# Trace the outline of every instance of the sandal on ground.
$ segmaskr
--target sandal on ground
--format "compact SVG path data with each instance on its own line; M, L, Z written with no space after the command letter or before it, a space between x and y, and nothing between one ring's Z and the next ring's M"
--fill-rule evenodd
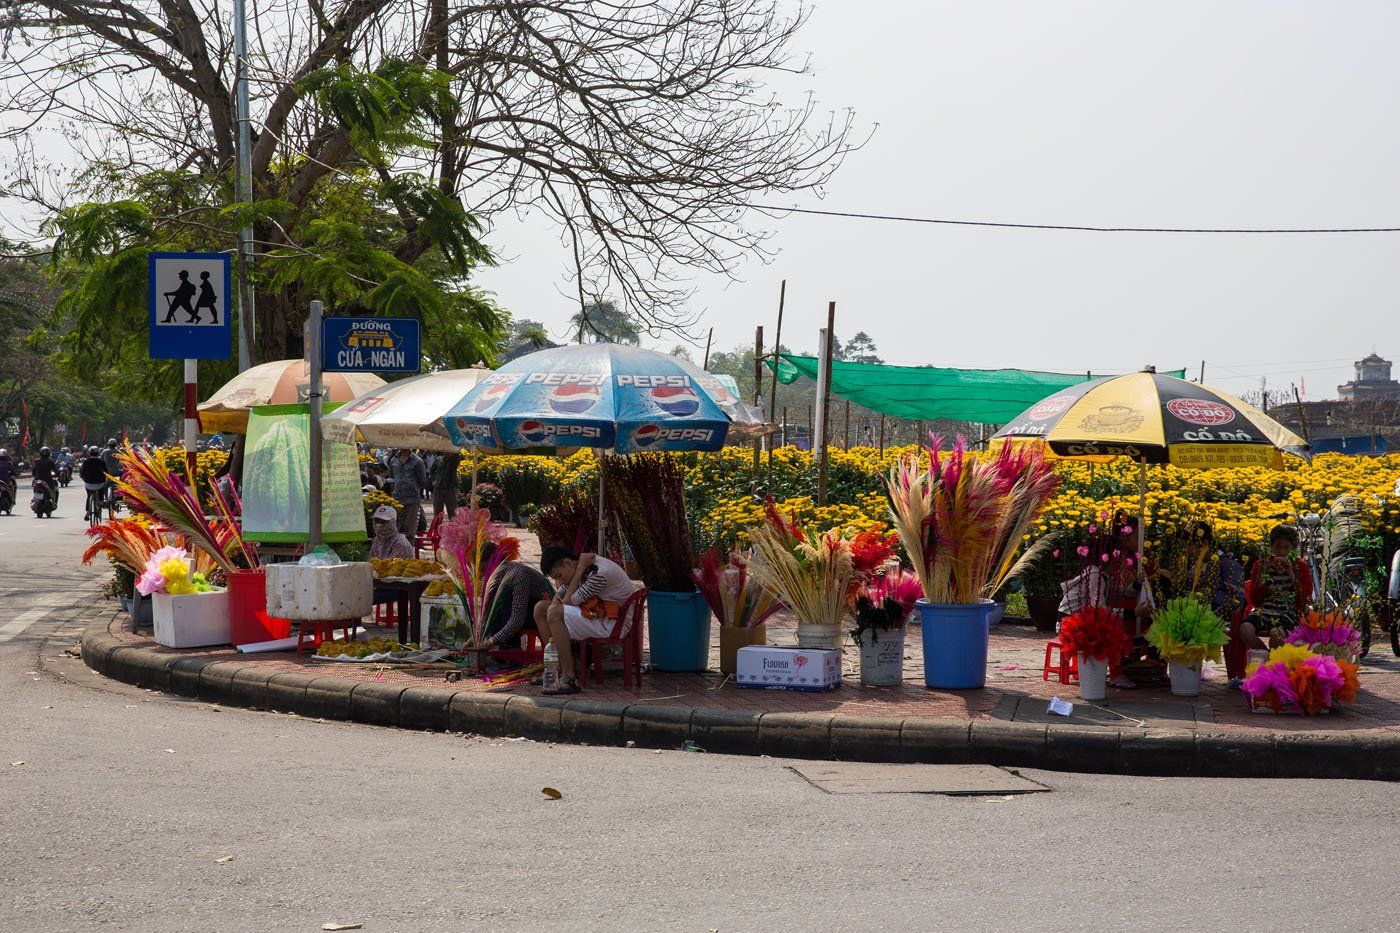
M1123 690L1131 690L1136 689L1137 685L1133 680L1124 677L1109 679L1108 686Z
M571 695L581 693L581 686L576 678L568 678L560 681L556 686L544 689L542 695L550 696Z

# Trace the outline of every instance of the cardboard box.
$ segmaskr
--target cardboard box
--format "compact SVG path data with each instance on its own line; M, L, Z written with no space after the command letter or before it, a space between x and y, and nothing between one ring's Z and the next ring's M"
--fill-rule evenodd
M737 653L736 682L739 687L817 692L831 690L841 686L841 651L832 649L805 649L756 645L739 649Z

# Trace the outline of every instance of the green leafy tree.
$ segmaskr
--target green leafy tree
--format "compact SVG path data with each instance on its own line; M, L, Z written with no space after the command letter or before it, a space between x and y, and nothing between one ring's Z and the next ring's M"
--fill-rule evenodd
M636 345L640 343L641 329L635 319L617 307L616 302L610 299L600 299L589 303L570 319L572 327L581 342L603 342Z
M804 69L789 48L807 13L760 0L500 0L353 0L249 6L250 197L231 203L238 132L227 4L214 0L17 0L0 5L0 87L8 117L0 134L17 148L0 166L6 192L52 213L67 312L84 317L71 353L84 362L111 354L94 346L101 297L111 296L113 332L140 321L139 254L168 246L233 251L237 230L252 226L257 351L266 360L298 355L306 302L319 296L334 309L424 315L428 333L466 321L430 351L456 364L498 345L489 297L470 288L470 270L487 260L477 221L527 209L554 218L569 249L580 295L613 290L647 330L676 324L693 270L728 273L745 254L762 253L768 230L745 223L745 202L771 201L823 185L853 146L850 115L829 119L809 103L787 108L767 90L764 80ZM34 131L58 130L101 157L76 178L52 175L31 144ZM164 376L168 367L132 376Z

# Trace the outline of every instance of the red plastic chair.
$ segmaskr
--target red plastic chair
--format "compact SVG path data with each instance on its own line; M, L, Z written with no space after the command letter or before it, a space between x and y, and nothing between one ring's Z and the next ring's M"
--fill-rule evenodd
M586 680L590 651L593 658L595 683L603 683L603 644L621 644L623 651L623 673L625 689L632 689L634 675L638 689L641 685L643 618L648 590L643 587L636 590L621 607L616 624L608 637L582 640L578 641L580 681ZM630 614L630 630L628 624Z
M440 527L445 516L446 512L441 512L434 516L429 525L427 531L416 534L414 539L415 557L421 556L422 551L426 548L429 552L428 559L433 559L440 543Z
M1239 628L1242 622L1259 608L1259 601L1252 580L1247 580L1244 586L1245 604L1236 611L1230 621L1228 642L1222 650L1228 678L1243 678L1246 672L1248 647L1240 637Z
M1077 655L1071 652L1065 652L1061 641L1057 638L1047 642L1042 680L1049 680L1052 672L1057 673L1058 682L1062 684L1069 684L1073 682L1078 682L1078 674ZM1054 654L1059 651L1058 662L1054 662Z

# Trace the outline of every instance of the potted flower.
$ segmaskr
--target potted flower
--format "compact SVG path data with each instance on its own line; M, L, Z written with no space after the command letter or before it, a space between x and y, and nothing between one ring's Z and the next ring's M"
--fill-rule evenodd
M895 526L925 596L918 606L921 616L926 685L933 687L959 689L985 686L989 615L995 603L988 598L1041 556L1050 544L1045 539L1022 551L1029 529L1060 482L1037 445L1004 445L993 455L979 456L968 452L960 436L950 451L942 449L942 438L935 436L925 459L917 455L904 456L892 467L887 484Z
M1059 638L1063 651L1077 655L1080 698L1087 700L1102 700L1106 695L1107 669L1110 661L1124 657L1131 645L1131 640L1124 629L1120 617L1108 609L1099 606L1087 605L1062 620Z
M1193 595L1168 600L1156 613L1152 624L1146 633L1146 639L1169 665L1171 692L1178 696L1195 696L1199 694L1202 663L1206 660L1220 662L1223 647L1228 641L1224 622L1207 604Z
M160 549L148 561L135 585L138 592L152 598L155 642L167 647L184 648L229 644L231 639L227 595L227 590L211 585L205 573L196 569L195 564L186 549L166 546Z
M151 599L138 593L134 586L136 578L142 573L151 557L167 543L144 516L135 518L116 519L88 528L86 533L93 540L82 556L82 564L87 565L100 554L105 555L115 570L110 587L111 594L122 598L124 607L128 609L135 626L152 625Z
M724 674L734 674L736 669L737 652L741 647L766 644L765 621L782 608L771 592L758 584L749 572L747 555L735 551L726 557L717 549L712 549L701 557L700 564L693 576L699 591L720 625L720 671Z
M1250 697L1251 709L1257 712L1269 711L1302 715L1316 715L1341 703L1354 702L1359 686L1356 664L1328 655L1315 653L1303 645L1286 644L1270 651L1268 661L1250 668L1240 690Z
M138 447L119 454L123 474L115 484L136 515L156 520L187 545L196 561L195 572L228 585L226 620L229 631L222 643L244 644L287 637L290 632L290 621L267 615L267 601L266 580L255 545L243 539L240 523L234 516L242 510L235 491L232 502L226 499L218 483L209 487L210 509L206 509L184 478L159 457L154 457Z
M907 569L893 569L861 586L857 593L854 610L855 628L851 634L860 650L860 683L870 685L894 685L902 682L906 623L922 593L918 577Z
M607 491L604 502L612 522L620 529L637 564L641 580L648 587L647 606L651 665L658 670L682 672L702 671L708 669L711 632L710 608L696 588L692 574L695 564L685 506L686 469L678 459L665 453L604 457L600 462Z
M1289 633L1286 640L1287 644L1307 646L1314 654L1326 655L1355 664L1359 659L1361 648L1361 632L1349 622L1341 612L1336 610L1321 612L1315 610L1309 612Z
M820 533L807 527L794 516L784 516L770 497L765 508L764 523L748 530L753 545L749 567L756 581L776 595L798 618L798 647L817 649L838 649L840 645L840 624L852 605L855 593L862 580L854 564L850 539L835 531Z

